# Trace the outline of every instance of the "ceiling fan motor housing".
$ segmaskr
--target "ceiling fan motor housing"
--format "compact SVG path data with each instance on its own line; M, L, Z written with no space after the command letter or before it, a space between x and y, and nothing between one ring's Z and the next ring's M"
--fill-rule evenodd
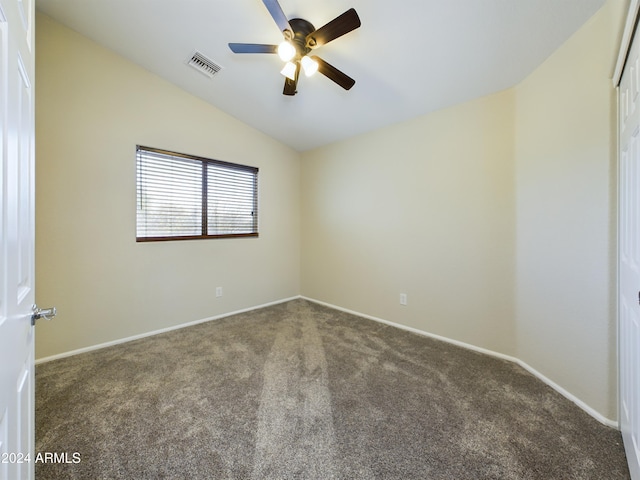
M292 29L293 29L294 35L291 41L297 52L296 59L299 60L310 52L316 41L312 38L309 39L309 46L307 43L307 36L316 30L314 26L309 22L303 19L295 18L288 21Z

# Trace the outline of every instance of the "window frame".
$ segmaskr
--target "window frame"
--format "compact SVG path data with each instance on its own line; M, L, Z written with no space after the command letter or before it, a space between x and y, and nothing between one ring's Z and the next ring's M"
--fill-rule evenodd
M256 167L228 162L219 160L140 145L136 145L136 242L148 242L190 240L255 237L259 237L258 220L258 175L259 169ZM139 168L141 151L152 155L155 154L193 161L200 161L203 165L201 182L201 235L138 236L138 229L137 206L140 199L140 187ZM208 234L209 217L208 212L208 180L207 169L208 165L213 165L231 170L250 172L253 176L253 208L252 212L253 222L251 232L238 233Z

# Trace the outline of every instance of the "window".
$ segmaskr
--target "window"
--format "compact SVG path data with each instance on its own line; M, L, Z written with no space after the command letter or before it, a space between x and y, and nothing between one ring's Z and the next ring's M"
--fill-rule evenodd
M257 207L257 168L145 147L137 146L137 241L151 241L258 236Z

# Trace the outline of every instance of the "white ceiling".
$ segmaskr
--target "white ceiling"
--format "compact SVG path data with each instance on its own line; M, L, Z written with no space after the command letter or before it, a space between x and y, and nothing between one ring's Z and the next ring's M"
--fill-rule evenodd
M218 108L299 151L307 150L511 87L526 77L600 8L604 0L279 0L283 10L289 18L304 18L318 28L353 6L357 11L363 24L360 28L318 49L315 53L356 80L355 86L347 92L322 75L300 78L297 96L282 96L284 78L279 73L282 63L276 55L235 55L227 47L228 42L278 44L283 37L261 0L36 0L36 8L62 23L210 103ZM196 49L224 68L211 80L185 64Z

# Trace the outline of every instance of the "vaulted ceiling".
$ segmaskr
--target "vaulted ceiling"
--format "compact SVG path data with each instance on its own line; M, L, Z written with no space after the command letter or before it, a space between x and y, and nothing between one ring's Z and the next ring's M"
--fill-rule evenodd
M304 18L318 28L351 7L356 9L363 25L359 28L313 52L355 79L356 85L348 92L321 75L300 78L297 96L282 96L284 77L279 73L284 63L275 55L235 55L228 48L228 42L278 44L282 39L281 33L261 0L36 0L36 8L58 21L300 152L512 87L522 80L547 58L601 7L605 0L380 0L280 0L281 8L289 18ZM199 51L223 68L210 79L186 64L195 51Z

